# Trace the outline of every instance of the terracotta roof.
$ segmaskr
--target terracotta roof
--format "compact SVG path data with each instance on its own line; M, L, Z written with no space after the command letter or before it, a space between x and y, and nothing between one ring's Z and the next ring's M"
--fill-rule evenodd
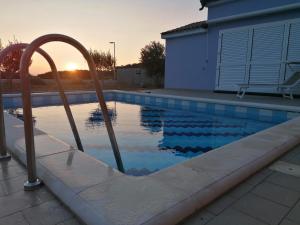
M202 28L206 29L207 27L207 21L199 21L201 22L197 22L193 23L183 26L167 31L162 33L162 35L166 35L170 34L177 33L185 32L193 30L200 28Z

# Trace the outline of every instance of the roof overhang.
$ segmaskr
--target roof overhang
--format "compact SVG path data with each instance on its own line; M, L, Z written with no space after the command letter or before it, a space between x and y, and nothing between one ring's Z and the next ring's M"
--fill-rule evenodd
M202 10L205 8L203 7L208 7L217 5L222 4L233 1L237 1L235 0L200 0L201 6L200 10Z
M187 36L193 35L206 33L207 31L207 29L202 28L198 28L196 29L191 30L187 31L177 32L176 33L164 34L162 32L161 37L162 39L166 39L177 38Z
M207 1L206 5L207 7L221 5L221 4L225 4L231 2L236 1L238 0L220 0L216 1Z

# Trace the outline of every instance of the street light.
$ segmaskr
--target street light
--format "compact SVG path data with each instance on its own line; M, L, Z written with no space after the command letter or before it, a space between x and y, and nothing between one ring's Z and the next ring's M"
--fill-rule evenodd
M117 78L116 69L116 43L114 42L110 42L108 43L113 44L114 50L114 56L113 54L114 60L114 66L113 64L114 70L114 80L118 79Z

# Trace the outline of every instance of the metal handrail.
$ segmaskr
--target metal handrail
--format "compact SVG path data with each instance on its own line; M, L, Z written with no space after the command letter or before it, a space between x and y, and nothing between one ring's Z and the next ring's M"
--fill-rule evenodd
M58 34L49 34L38 38L31 42L22 55L20 66L20 74L22 85L23 110L24 120L25 139L26 149L28 177L28 181L24 185L25 190L33 190L40 185L40 182L36 175L36 165L35 152L34 139L33 126L32 113L31 94L31 90L28 70L29 70L30 63L33 53L43 45L50 42L63 42L71 45L77 49L83 56L87 61L91 76L94 82L99 103L101 107L110 140L113 150L115 158L118 168L121 172L124 172L124 168L115 135L108 112L104 97L102 90L102 86L99 80L98 75L96 71L94 62L86 48L82 45L76 40L70 37L64 35Z
M1 75L1 71L0 73L0 161L7 160L8 160L12 157L8 154L7 149L6 140L5 129L5 125L3 111L4 111L2 95L2 88ZM1 58L1 54L0 52L0 56ZM0 61L1 63L1 59Z
M83 151L83 149L79 134L76 125L66 96L62 87L61 81L54 62L50 56L43 50L41 49L37 49L37 52L42 56L43 56L48 63L50 67L55 79L58 86L59 93L65 109L71 128L78 148L79 150ZM3 105L2 90L0 86L0 159L5 159L10 157L7 153L6 147L5 131L4 118L3 109ZM19 44L14 44L9 46L1 51L0 54L0 62L2 62L7 55L12 52L25 49L28 45L29 44L21 43L17 43Z

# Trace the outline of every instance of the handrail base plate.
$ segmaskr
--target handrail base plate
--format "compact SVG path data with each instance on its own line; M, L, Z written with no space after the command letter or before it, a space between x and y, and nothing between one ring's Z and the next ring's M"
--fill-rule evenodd
M26 181L24 184L24 191L33 191L39 189L43 184L41 180L37 178L36 181L32 182Z
M0 162L3 161L9 161L11 159L11 155L7 154L5 155L0 155Z

